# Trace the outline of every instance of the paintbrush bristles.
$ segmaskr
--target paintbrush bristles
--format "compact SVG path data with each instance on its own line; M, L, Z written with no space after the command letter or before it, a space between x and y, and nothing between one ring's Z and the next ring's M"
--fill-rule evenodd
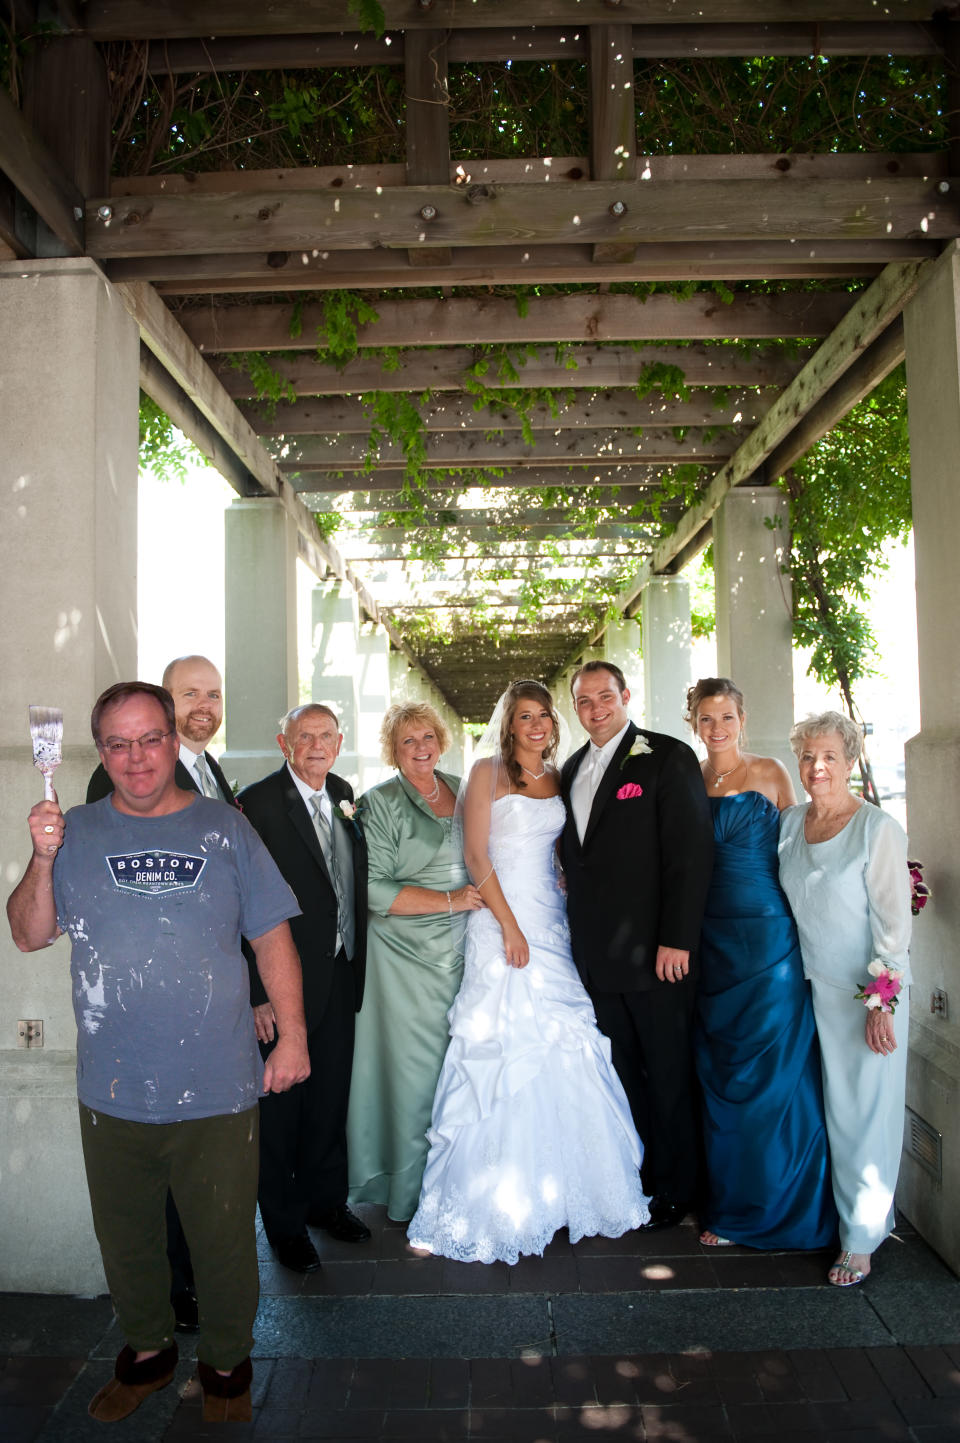
M34 759L34 764L43 774L45 782L45 795L49 800L52 795L50 778L56 767L60 765L62 758L63 714L59 709L34 706L29 706L29 717Z

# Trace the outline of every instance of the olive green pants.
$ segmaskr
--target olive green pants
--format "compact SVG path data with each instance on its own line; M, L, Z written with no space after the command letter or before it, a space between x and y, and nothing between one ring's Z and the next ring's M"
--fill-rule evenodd
M166 1124L131 1122L80 1106L81 1136L94 1225L112 1298L126 1342L137 1352L169 1347L173 1335L174 1317L170 1302L170 1274L166 1251L165 1205L168 1188L172 1192L193 1260L200 1321L197 1356L214 1369L230 1370L250 1355L259 1291L255 1233L255 1216L258 1175L258 1107L239 1113Z

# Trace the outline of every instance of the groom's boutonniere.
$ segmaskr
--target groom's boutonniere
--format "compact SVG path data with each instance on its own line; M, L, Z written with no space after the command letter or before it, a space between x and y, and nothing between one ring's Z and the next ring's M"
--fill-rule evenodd
M621 769L633 758L652 753L652 749L643 737L638 735L635 739L630 749L620 764Z

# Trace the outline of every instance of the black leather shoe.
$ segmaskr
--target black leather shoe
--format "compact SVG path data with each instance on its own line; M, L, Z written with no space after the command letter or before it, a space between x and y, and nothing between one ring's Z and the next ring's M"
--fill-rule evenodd
M334 1208L312 1212L307 1219L308 1225L322 1229L335 1239L349 1243L360 1243L371 1239L371 1230L345 1205Z
M320 1258L309 1236L305 1233L272 1240L271 1245L278 1260L282 1265L294 1271L306 1274L318 1270L321 1265Z
M170 1295L175 1317L175 1330L184 1333L195 1333L199 1331L199 1320L197 1299L195 1294L192 1290L186 1289Z
M649 1221L643 1224L643 1230L650 1231L662 1230L676 1226L681 1222L685 1214L684 1208L670 1199L661 1195L654 1195L651 1199L649 1207L650 1215Z

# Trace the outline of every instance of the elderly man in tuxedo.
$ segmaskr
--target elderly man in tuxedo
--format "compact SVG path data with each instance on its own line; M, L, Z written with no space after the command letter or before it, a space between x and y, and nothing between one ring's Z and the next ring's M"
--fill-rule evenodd
M261 1161L258 1199L266 1236L280 1262L293 1270L310 1273L321 1264L306 1226L319 1226L341 1241L362 1242L371 1236L368 1227L347 1208L346 1121L356 1016L363 994L367 903L367 857L362 832L354 816L352 787L331 771L343 741L335 713L327 706L310 703L295 708L282 719L278 742L285 762L278 770L240 792L239 803L294 892L302 913L290 927L301 960L311 1074L306 1083L293 1088L281 1099L272 1095L261 1098ZM254 975L252 993L257 1031L265 1059L276 1042L274 1012Z
M651 1228L674 1226L696 1198L699 1150L691 1037L695 979L695 954L712 866L712 822L697 759L687 744L665 735L638 729L625 709L630 695L619 667L595 660L579 668L571 682L575 709L590 740L564 764L560 786L568 814L560 845L567 886L568 911L574 959L593 1002L599 1027L610 1038L613 1062L622 1080L644 1148L643 1184L651 1199Z
M162 686L173 696L178 748L174 782L180 789L195 791L211 799L235 805L230 786L213 756L205 751L206 745L219 729L223 716L223 683L219 672L210 660L198 654L172 659L163 672ZM167 1194L167 1248L171 1274L171 1299L178 1331L191 1333L198 1331L199 1319L192 1260L173 1198ZM113 782L101 762L90 776L85 801L92 804L113 791Z
M223 683L219 672L210 660L197 654L173 659L163 672L162 685L173 696L179 747L175 783L183 789L192 789L212 799L234 804L231 787L215 759L205 748L219 728L223 717ZM99 765L91 776L86 795L87 804L98 800L112 791L112 783L103 766Z

